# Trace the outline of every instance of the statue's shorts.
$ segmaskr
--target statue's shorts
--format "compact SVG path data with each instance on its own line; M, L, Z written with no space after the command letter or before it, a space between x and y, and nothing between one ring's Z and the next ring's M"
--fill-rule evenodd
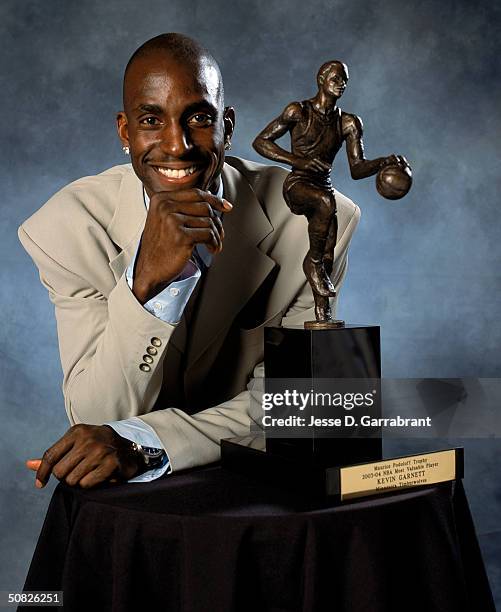
M324 208L326 203L332 210L333 215L336 211L336 204L334 192L329 175L325 175L305 173L300 173L296 171L292 171L287 177L284 182L283 189L283 195L286 202L292 212L298 215L305 215L308 219L316 213L320 208Z

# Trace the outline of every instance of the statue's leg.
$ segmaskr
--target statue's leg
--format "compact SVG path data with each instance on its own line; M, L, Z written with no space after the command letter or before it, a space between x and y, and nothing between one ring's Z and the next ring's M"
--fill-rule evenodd
M331 219L329 228L328 237L326 243L324 255L323 260L325 269L328 276L332 278L334 255L334 249L337 242L338 224L337 216L336 211Z
M321 296L314 292L313 293L314 300L315 306L315 317L317 321L331 321L332 315L329 298L327 297Z
M323 260L324 267L326 274L332 278L334 254L334 249L336 244L338 227L337 216L335 212L330 221L329 229L324 251ZM315 305L315 314L316 320L320 322L332 320L332 312L329 298L313 293Z
M308 216L308 228L310 248L303 262L303 270L312 287L313 291L323 297L335 297L336 293L325 266L324 260L329 240L332 217L335 217L335 206L333 209L330 194L324 193L317 201Z
M283 193L285 201L294 214L303 214L308 218L309 249L303 262L303 270L314 294L326 298L335 296L336 292L324 268L324 258L331 220L335 212L335 201L331 191L320 187L303 177L299 178L291 172L284 183Z

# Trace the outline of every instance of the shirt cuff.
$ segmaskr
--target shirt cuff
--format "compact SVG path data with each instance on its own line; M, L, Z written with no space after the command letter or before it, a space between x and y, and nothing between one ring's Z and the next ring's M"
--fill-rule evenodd
M144 308L154 316L164 322L171 324L175 324L179 323L187 303L201 275L200 269L191 259L186 265L182 272L179 276L157 295L143 305ZM139 247L139 244L133 259L126 271L126 279L129 287L132 291L134 274L134 268Z
M111 427L121 436L143 446L154 448L160 448L164 450L166 454L166 460L163 466L148 471L133 478L128 481L129 483L138 482L148 482L158 478L165 473L170 474L172 471L168 454L153 428L137 417L133 417L119 421L104 423Z

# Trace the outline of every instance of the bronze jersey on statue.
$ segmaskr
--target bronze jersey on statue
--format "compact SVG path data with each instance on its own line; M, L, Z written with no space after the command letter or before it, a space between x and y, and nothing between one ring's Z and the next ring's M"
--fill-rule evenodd
M309 99L301 102L303 119L295 125L291 131L291 150L295 156L303 158L315 158L332 165L333 161L343 142L341 119L341 109L336 107L333 112L325 115L316 110ZM317 172L300 170L292 166L292 172L296 175L312 177L317 181L330 184L330 172Z

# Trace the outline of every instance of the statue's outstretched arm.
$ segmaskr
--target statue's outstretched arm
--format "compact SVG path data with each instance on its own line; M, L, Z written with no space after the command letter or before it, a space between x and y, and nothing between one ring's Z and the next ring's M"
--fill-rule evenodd
M363 125L361 119L355 115L343 114L343 135L346 141L346 149L351 175L353 179L362 179L374 175L384 166L393 164L397 164L403 167L408 166L407 162L403 156L391 155L370 160L366 159L364 154L363 137Z

